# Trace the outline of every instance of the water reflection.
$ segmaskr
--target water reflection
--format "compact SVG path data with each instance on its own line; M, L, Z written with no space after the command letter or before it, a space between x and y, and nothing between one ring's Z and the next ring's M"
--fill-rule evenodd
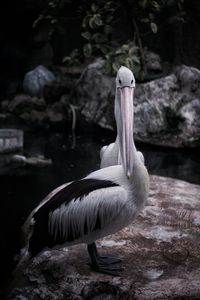
M168 148L150 147L146 148L141 149L145 157L146 163L150 174L152 174L181 179L193 183L200 184L200 171L199 173L200 164L199 149L194 149L180 150Z
M42 152L53 160L56 173L52 173L56 181L55 175L58 180L72 180L81 177L94 170L99 168L99 160L100 162L99 152L101 147L114 141L115 135L111 133L104 134L106 132L100 132L91 134L86 136L77 136L75 149L71 149L72 142L70 138L66 139L65 135L61 134L51 135L45 138L41 136L38 144L38 136L36 142L32 137L26 145L26 150L29 155L34 155ZM200 164L199 149L176 149L151 146L146 146L141 144L137 144L138 150L142 151L145 157L145 161L150 174L154 174L181 179L194 183L200 184L200 174L199 170Z

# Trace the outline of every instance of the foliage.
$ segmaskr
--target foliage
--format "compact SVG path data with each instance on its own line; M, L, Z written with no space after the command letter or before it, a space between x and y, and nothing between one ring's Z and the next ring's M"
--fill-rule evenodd
M107 74L114 74L120 65L125 65L134 71L136 78L144 79L145 73L145 61L143 51L143 45L141 35L142 31L150 30L154 35L158 32L160 24L159 21L159 16L167 11L165 22L169 23L180 22L184 22L184 0L141 0L137 1L131 0L121 0L115 1L113 0L108 2L104 1L98 2L93 2L88 10L85 11L85 15L83 19L82 26L83 31L81 35L85 40L83 48L83 53L86 58L98 55L102 55L105 60L105 70ZM126 42L126 44L116 46L111 43L112 39L112 23L115 18L116 10L120 11L124 11L129 20L130 25L133 29L133 37L132 42Z
M155 34L158 32L159 28L159 16L162 16L164 12L165 13L166 13L163 21L167 23L178 22L182 21L183 23L185 14L184 9L184 0L142 0L136 1L128 0L127 3L129 11L129 15L131 14L134 20L141 26L142 24L146 24L151 31Z
M124 44L116 49L115 48L107 54L105 56L105 72L108 74L112 74L112 75L116 74L117 71L121 65L123 65L131 69L134 73L137 79L141 68L141 64L139 54L139 50L137 46L132 42L128 42L130 43Z
M111 24L114 16L115 7L114 2L110 1L97 1L92 3L88 10L84 11L84 15L82 23L82 31L81 36L85 39L85 43L83 47L83 53L86 58L90 57L93 55L97 55L101 54L104 55L111 50L110 42L111 38L112 28Z
M63 62L68 66L78 65L86 59L91 59L95 57L100 56L106 60L105 69L106 73L111 74L115 73L118 68L121 64L125 65L134 71L135 75L142 78L145 73L145 61L143 47L143 34L156 34L163 25L168 24L173 24L176 22L184 22L185 13L184 10L184 0L108 0L83 0L77 3L77 14L82 23L81 30L82 45L80 49L74 49L69 56L64 57ZM67 5L70 7L75 3L71 0L48 0L48 6L45 12L39 16L33 26L37 26L44 20L50 23L51 29L50 33L59 28L59 23L62 18L65 10L62 8ZM124 41L120 44L114 41L112 33L115 24L119 15L127 19L132 31L131 42Z
M49 39L51 38L53 34L58 32L62 32L63 22L66 18L64 10L65 6L71 4L71 0L47 0L47 6L44 11L40 14L33 24L33 28L41 28L44 23L48 25L49 29L48 36L49 34Z
M65 65L69 67L73 67L74 65L77 66L81 65L81 55L79 49L75 48L77 49L72 50L69 56L65 56L62 61L64 64L65 62Z

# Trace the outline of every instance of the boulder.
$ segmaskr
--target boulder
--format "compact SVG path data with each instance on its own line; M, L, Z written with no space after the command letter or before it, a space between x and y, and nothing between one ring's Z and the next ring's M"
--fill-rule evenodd
M35 96L39 97L42 96L44 87L47 84L54 81L55 79L55 77L53 73L45 67L42 65L38 65L34 70L30 71L27 73L26 74L23 81L23 88L24 92L31 96Z
M147 81L159 78L165 74L167 70L166 69L165 64L166 63L162 64L160 56L158 54L148 50L149 49L144 49L145 70L144 75L144 80L142 81Z
M32 97L28 95L24 94L17 94L13 99L13 100L9 102L8 107L7 105L7 110L12 113L19 115L23 113L24 112L31 112L32 109L34 109L42 111L46 106L46 104L43 98ZM5 107L6 104L6 101L3 102L3 107Z
M200 86L198 86L198 80L200 80L200 71L192 67L181 66L176 68L173 74L144 84L138 84L135 93L135 137L137 141L146 142L158 145L177 147L194 147L200 145L200 121L198 117L200 113Z
M87 122L91 123L95 123L106 129L112 129L115 127L115 123L113 114L114 108L115 82L114 78L108 76L103 74L103 69L104 61L99 59L95 63L91 64L85 69L77 86L76 96L77 100L77 104L80 108L81 114Z
M116 252L121 258L124 269L119 277L114 277L93 272L88 265L88 255L84 244L58 250L46 251L37 257L25 268L18 274L8 299L75 299L94 299L116 299L154 300L167 299L200 299L200 186L178 180L156 176L150 176L150 192L148 201L143 211L134 223L114 235L108 236L101 240L97 244L100 252Z
M176 68L172 74L146 83L136 85L134 102L135 106L135 120L134 129L136 141L158 145L177 147L194 147L200 145L200 84L200 71L192 67L183 65ZM80 108L81 114L86 122L95 123L104 128L111 129L115 129L114 110L115 79L104 75L103 70L104 61L99 60L88 66L83 74L78 86L76 94L77 104Z
M153 52L146 49L145 48L144 54L145 62L147 70L147 71L151 73L152 72L158 73L162 72L162 70L161 59L159 55Z
M40 167L48 166L52 164L52 160L50 159L45 158L44 155L40 155L28 157L25 156L20 154L16 154L11 157L11 163L17 163L22 166L28 166L42 168Z
M48 117L51 124L64 123L66 121L66 117L65 117L64 113L53 111L55 110L49 109L47 113L48 113Z
M49 84L45 85L43 93L43 95L47 103L53 103L60 100L61 96L65 94L70 94L71 91L75 83L74 82L71 78L68 78L66 79L58 81L55 81Z
M0 129L0 154L3 153L16 152L23 149L23 138L24 134L22 130L16 129Z
M27 121L29 124L35 126L33 127L42 126L43 128L44 124L48 123L48 115L46 109L45 111L31 110L30 114L27 114L25 113L20 116L23 120Z

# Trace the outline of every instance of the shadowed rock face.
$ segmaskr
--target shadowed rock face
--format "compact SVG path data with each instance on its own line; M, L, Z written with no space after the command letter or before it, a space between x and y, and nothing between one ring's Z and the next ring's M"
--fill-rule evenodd
M176 68L174 72L170 75L147 83L136 85L134 104L135 104L135 112L134 129L136 141L146 142L152 144L176 147L193 146L200 145L200 120L198 116L200 115L200 71L192 67L182 65ZM102 127L112 129L116 126L113 115L114 97L115 92L114 79L104 75L102 70L103 62L98 60L96 63L89 65L78 87L77 96L78 105L81 107L81 113L87 121L96 123Z
M159 299L200 299L200 186L190 184L186 182L169 178L150 176L150 195L145 208L135 223L114 235L109 236L98 242L99 252L117 252L122 259L124 270L119 278L92 272L88 264L88 255L84 244L58 250L47 251L34 259L18 278L8 299L90 299L135 299L140 300Z

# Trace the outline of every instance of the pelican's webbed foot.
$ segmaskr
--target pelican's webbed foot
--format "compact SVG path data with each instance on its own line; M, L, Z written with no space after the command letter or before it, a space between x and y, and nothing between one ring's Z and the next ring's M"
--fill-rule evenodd
M111 254L103 255L99 255L95 243L93 243L88 245L88 252L90 256L91 262L91 266L94 271L101 273L117 276L119 276L119 272L123 269L118 265L121 261L120 259Z

